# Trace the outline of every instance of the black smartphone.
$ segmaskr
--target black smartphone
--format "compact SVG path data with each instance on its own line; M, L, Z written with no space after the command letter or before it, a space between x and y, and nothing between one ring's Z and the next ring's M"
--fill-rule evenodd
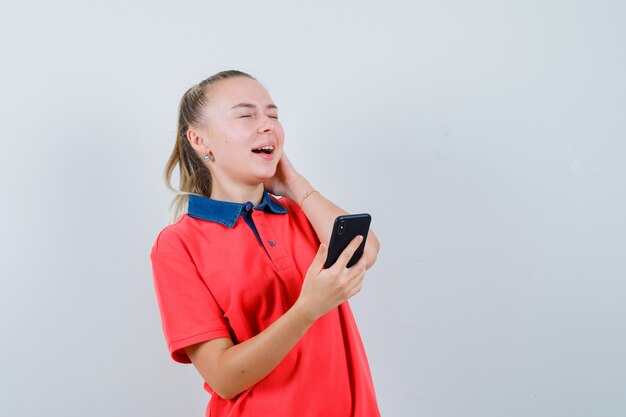
M324 268L329 268L336 262L342 252L357 235L363 235L363 240L348 263L347 267L353 266L362 256L366 241L371 221L371 216L366 213L361 214L339 215L335 220L333 227L328 249L328 255L325 263Z

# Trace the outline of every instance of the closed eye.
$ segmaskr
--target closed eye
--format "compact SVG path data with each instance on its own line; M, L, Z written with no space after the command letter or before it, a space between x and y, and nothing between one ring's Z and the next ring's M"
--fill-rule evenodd
M248 115L244 115L238 116L241 118L248 118L253 116L249 114ZM268 117L278 120L278 116L268 116Z

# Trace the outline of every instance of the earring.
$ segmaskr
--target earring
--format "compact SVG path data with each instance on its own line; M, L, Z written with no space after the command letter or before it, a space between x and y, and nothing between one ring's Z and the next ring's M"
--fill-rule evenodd
M214 161L214 159L212 155L209 155L209 152L207 151L204 156L204 161Z

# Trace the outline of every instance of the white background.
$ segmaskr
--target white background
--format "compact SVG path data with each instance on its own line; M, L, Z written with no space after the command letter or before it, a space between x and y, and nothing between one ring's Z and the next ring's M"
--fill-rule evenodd
M267 87L281 112L290 160L322 193L350 212L370 212L382 245L378 262L368 273L366 286L352 302L368 354L383 416L491 417L538 416L622 416L626 414L626 81L626 4L622 1L321 1L192 2L182 1L22 1L3 4L0 16L1 217L0 360L0 416L202 416L208 399L194 366L173 363L166 349L153 290L149 252L158 232L168 224L170 195L162 181L163 168L173 146L178 102L185 89L219 70L238 69L251 73Z

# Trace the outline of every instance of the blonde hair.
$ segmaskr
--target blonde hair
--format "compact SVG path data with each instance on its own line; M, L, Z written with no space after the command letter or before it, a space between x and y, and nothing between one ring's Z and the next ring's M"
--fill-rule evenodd
M174 148L165 167L164 177L167 188L176 193L170 208L174 206L173 222L177 221L183 214L187 212L189 195L193 194L207 197L211 196L212 180L211 173L200 157L196 153L187 138L187 133L190 127L197 126L207 122L204 118L204 109L208 102L207 90L209 86L219 81L236 77L246 77L257 80L245 72L234 70L227 70L215 74L188 89L183 95L179 105L177 133ZM179 189L174 188L171 184L171 177L177 165L179 169Z

